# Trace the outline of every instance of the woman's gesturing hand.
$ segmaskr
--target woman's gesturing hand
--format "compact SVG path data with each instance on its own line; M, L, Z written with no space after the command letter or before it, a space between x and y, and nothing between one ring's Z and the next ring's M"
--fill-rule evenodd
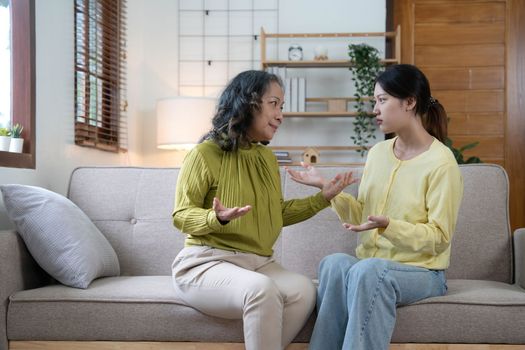
M337 174L331 181L327 181L318 171L316 168L309 164L301 162L302 167L306 170L301 171L293 170L286 167L285 169L290 175L293 180L299 183L315 187L321 189L324 196L329 201L338 194L346 187L360 180L352 177L352 172L342 173Z
M321 189L326 181L323 177L317 170L316 168L307 163L301 162L301 166L306 170L301 171L289 169L288 167L285 167L286 170L291 177L291 179L299 183L315 187Z
M223 206L223 205L217 197L214 197L213 202L213 207L212 207L215 212L217 217L221 223L225 223L242 216L251 210L252 207L249 205L242 207L227 208Z
M371 216L373 215L367 217L367 222L364 223L359 225L354 225L346 223L342 225L347 229L352 231L357 232L365 231L378 228L385 228L389 225L389 221L388 217L382 215L378 216Z
M322 188L322 192L325 199L329 201L335 197L338 194L345 188L350 185L359 181L359 179L353 177L352 172L348 172L344 173L339 173L330 181L325 182Z

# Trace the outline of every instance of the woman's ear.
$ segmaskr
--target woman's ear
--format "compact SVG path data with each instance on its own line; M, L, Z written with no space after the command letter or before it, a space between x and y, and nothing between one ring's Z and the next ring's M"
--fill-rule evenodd
M407 112L410 111L414 111L416 106L416 98L414 97L409 97L405 99L405 107Z

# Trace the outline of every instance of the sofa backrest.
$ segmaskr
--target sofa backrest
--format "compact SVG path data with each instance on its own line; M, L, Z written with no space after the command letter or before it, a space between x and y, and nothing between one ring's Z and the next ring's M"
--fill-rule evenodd
M78 168L73 171L70 182L68 197L81 208L107 238L115 250L119 260L122 275L171 275L171 262L184 245L184 236L173 226L171 216L174 206L174 198L178 169L164 169L121 167L93 167L91 168Z
M508 179L506 173L500 166L488 164L460 165L464 181L464 194L459 213L457 227L453 237L451 255L451 264L447 272L447 278L492 280L510 283L511 279L512 251L508 209ZM329 209L319 213L315 220L310 220L284 228L276 248L283 265L288 268L314 278L317 276L317 267L323 256L337 252L342 252L354 255L357 242L356 235L342 228L334 212ZM313 193L312 189L305 191L305 187L285 178L283 191L286 199L304 196L305 193ZM329 175L348 170L348 168L332 168L322 170ZM352 186L346 191L355 195L358 189ZM357 176L361 176L361 169L356 169Z
M79 206L93 221L113 246L119 258L122 275L171 275L171 263L184 244L184 236L172 224L171 214L174 206L174 194L179 169L119 167L88 167L75 169L71 177L68 197ZM461 166L465 184L463 200L453 241L451 265L447 272L448 278L480 279L510 282L512 253L508 215L508 178L500 166L482 164ZM284 228L282 234L274 247L275 257L285 267L313 278L317 277L317 267L322 257L335 252L354 254L358 236L343 229L334 212L327 208L310 220ZM283 184L283 194L286 199L303 197L315 193L315 189L294 183L281 169ZM350 168L324 167L320 169L327 177ZM358 184L354 184L345 191L357 195ZM355 176L361 177L362 168L354 168Z
M460 208L456 230L452 240L451 264L447 272L447 278L490 280L510 283L512 279L512 266L513 256L509 214L509 181L505 171L501 166L490 164L474 164L460 166L464 181L464 192L462 204Z

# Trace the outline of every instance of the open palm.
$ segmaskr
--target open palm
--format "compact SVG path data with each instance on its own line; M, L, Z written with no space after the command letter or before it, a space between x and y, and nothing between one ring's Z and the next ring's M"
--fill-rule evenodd
M301 166L305 169L301 171L289 169L288 167L285 168L288 173L291 177L291 179L299 183L307 185L316 187L322 189L325 181L326 181L316 168L307 163L301 162Z
M382 215L374 216L371 215L367 217L367 222L363 223L359 225L355 225L344 223L343 226L347 229L356 232L360 232L378 228L385 228L389 225L389 221L388 217Z
M342 191L343 189L359 180L352 177L352 172L340 173L335 176L332 180L328 181L324 178L316 168L309 164L301 162L302 167L306 170L299 171L286 168L286 170L290 175L293 180L299 183L315 187L321 189L324 197L328 200L330 200Z
M226 208L216 196L213 200L213 209L215 212L217 217L220 221L227 222L242 216L251 210L252 206L248 205L241 207Z

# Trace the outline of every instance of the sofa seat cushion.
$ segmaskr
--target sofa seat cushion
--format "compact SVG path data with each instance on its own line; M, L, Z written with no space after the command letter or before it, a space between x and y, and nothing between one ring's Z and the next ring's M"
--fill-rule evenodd
M242 321L230 320L207 316L183 304L174 294L170 276L136 276L130 277L111 277L95 280L88 289L82 290L56 285L19 292L11 296L8 311L8 336L10 340L52 340L179 341L242 342ZM519 287L499 282L470 280L448 280L449 290L446 296L430 298L398 309L398 318L392 341L400 343L416 342L421 343L525 343L525 291ZM307 324L296 338L295 342L307 342L310 337L316 315L312 315Z
M242 342L242 322L238 320L227 320L205 315L190 307L186 306L175 296L171 276L123 276L97 279L85 290L56 285L18 292L11 296L8 308L7 332L9 340L99 340L132 341L138 340L151 341L177 341Z
M445 296L431 298L406 306L398 308L396 327L391 341L401 343L410 342L433 343L496 343L525 344L525 290L515 285L492 281L448 279L448 292Z

